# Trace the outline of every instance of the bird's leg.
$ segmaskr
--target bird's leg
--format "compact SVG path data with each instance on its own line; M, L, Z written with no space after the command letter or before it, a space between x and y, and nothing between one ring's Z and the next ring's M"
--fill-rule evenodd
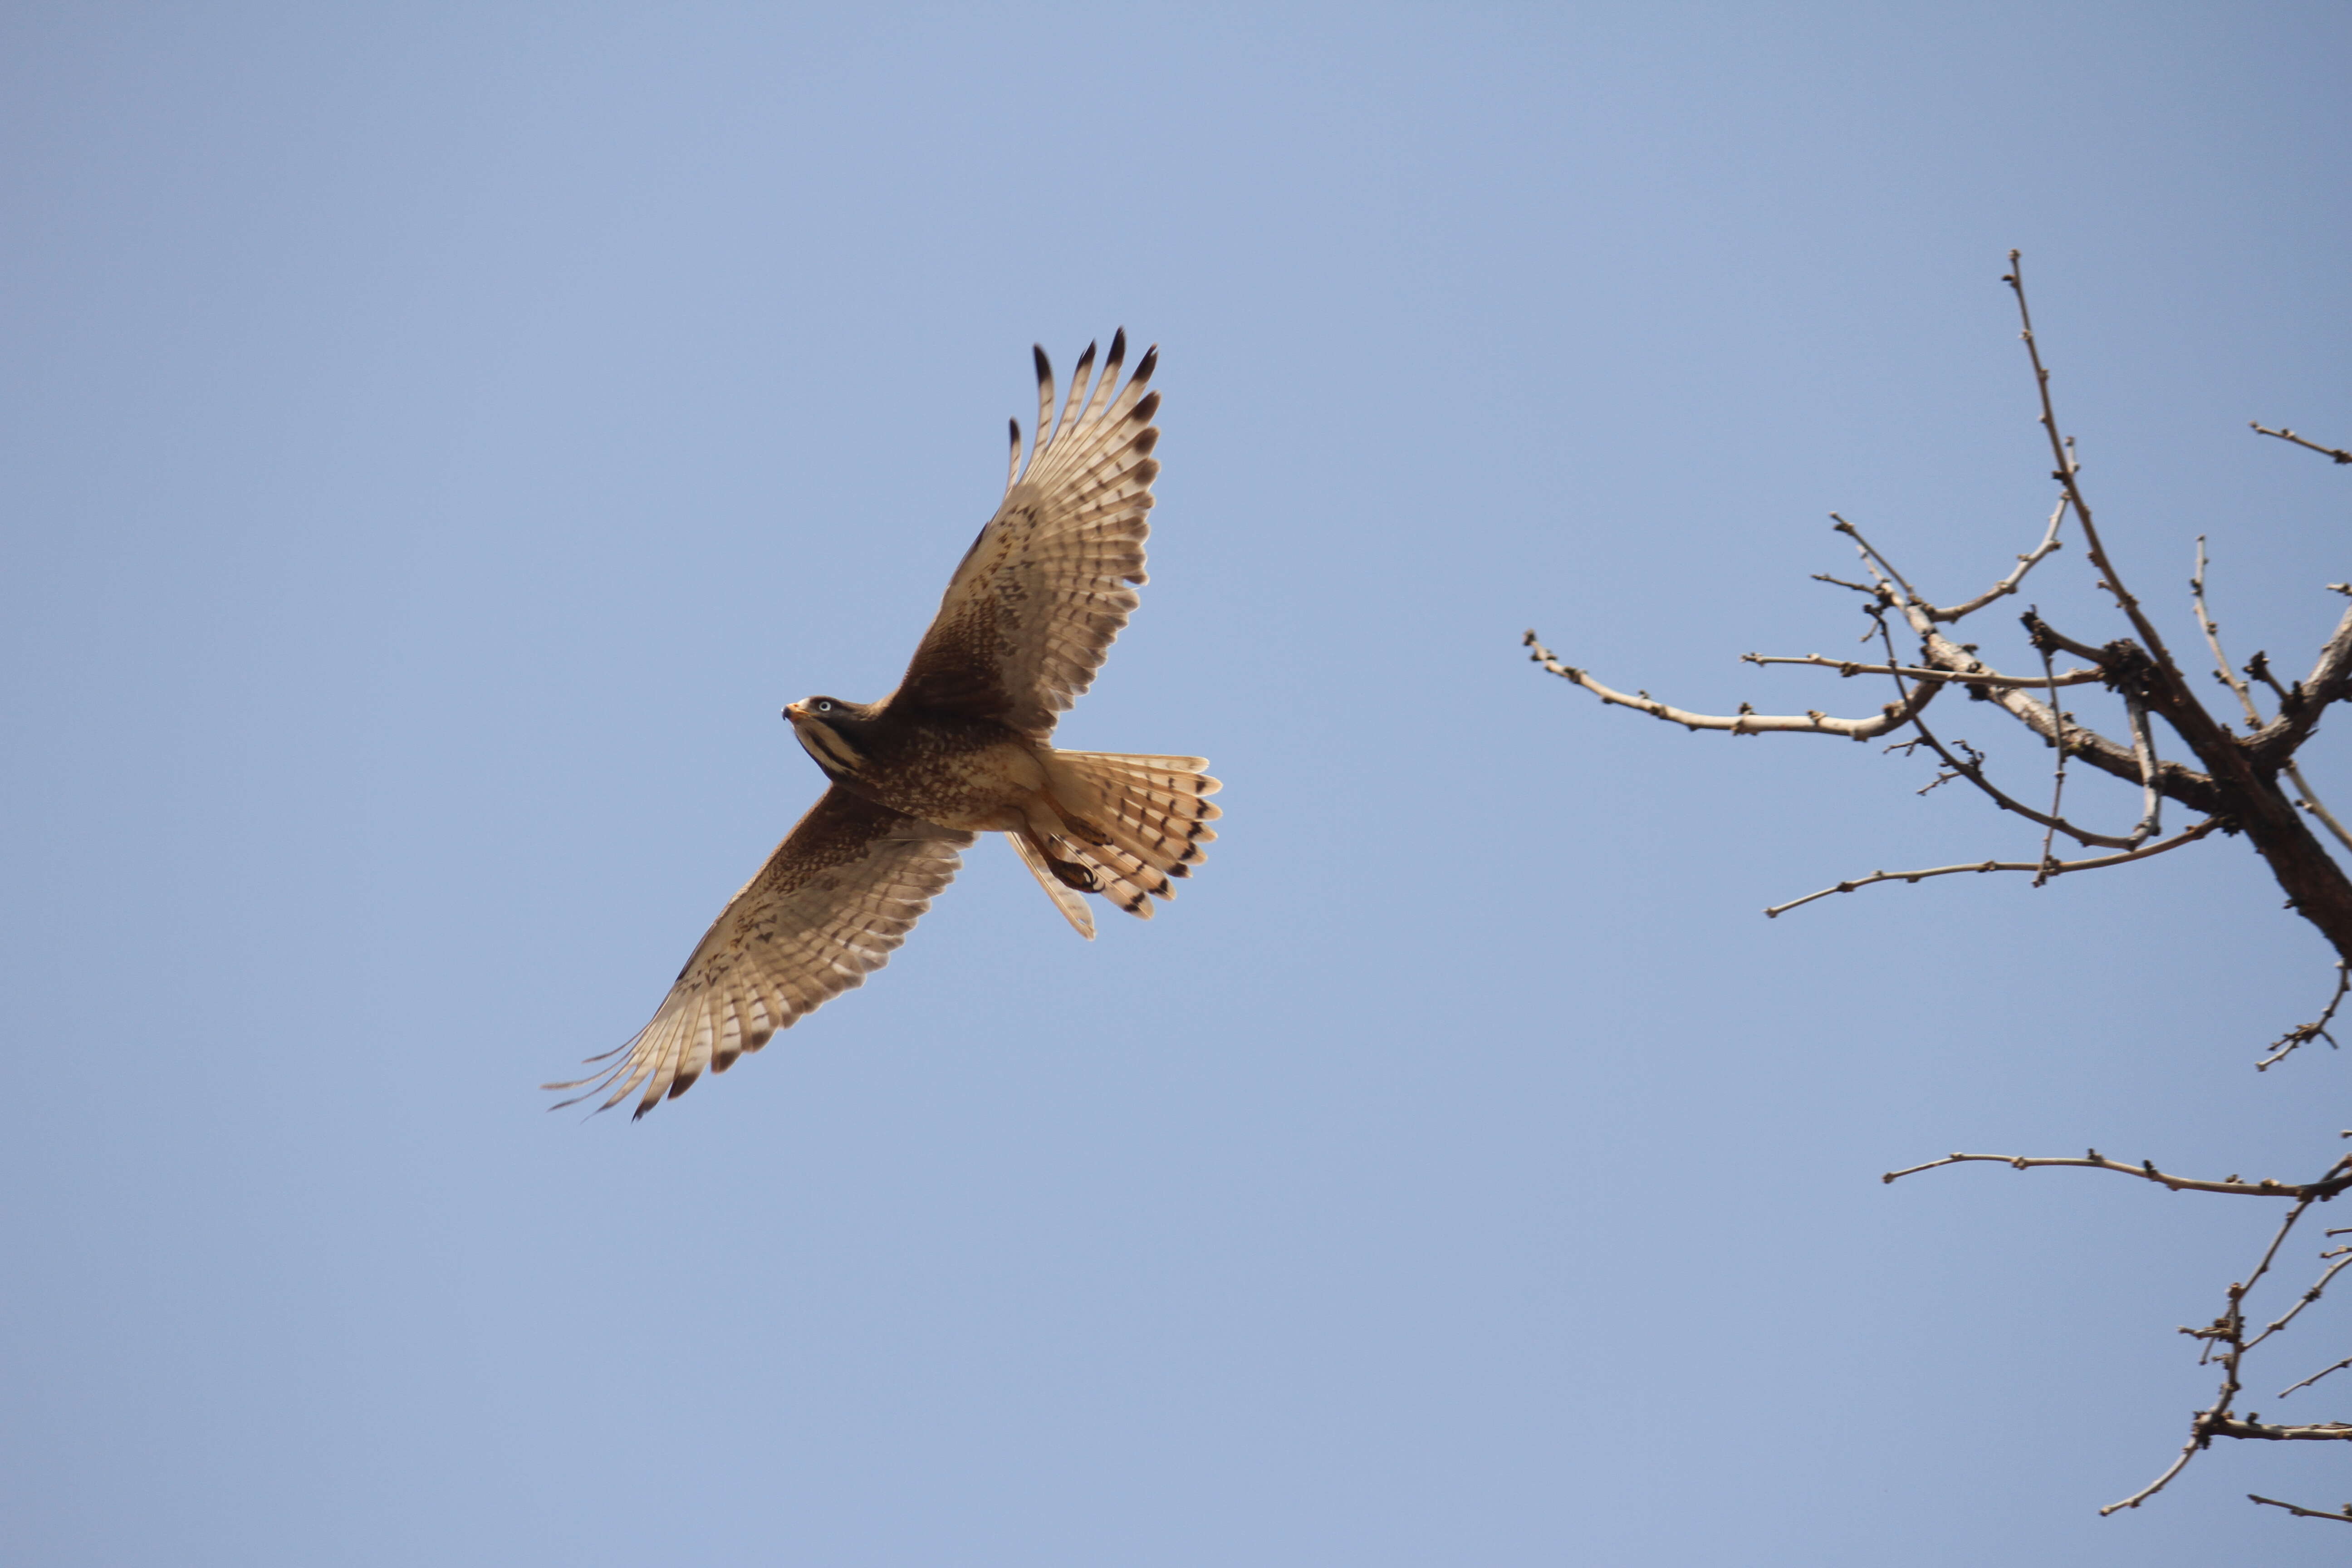
M1025 837L1034 847L1049 871L1065 885L1081 892L1099 892L1102 886L1098 874L1074 853L1073 837L1085 838L1084 832L1075 832L1048 793L1040 790L1024 802Z

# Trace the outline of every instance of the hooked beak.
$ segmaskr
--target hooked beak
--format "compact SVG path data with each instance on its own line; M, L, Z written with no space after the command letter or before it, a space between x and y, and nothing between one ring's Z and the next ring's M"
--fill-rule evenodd
M805 719L807 715L803 703L796 701L785 706L781 714L789 722L796 723Z

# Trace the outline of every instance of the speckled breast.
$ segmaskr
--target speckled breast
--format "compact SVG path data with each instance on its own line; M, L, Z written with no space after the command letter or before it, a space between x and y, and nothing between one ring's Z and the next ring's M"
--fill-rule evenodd
M1020 803L1045 785L1045 773L1031 743L992 725L987 731L948 726L914 725L877 748L857 779L882 805L942 826L979 831L1011 828L1022 821Z

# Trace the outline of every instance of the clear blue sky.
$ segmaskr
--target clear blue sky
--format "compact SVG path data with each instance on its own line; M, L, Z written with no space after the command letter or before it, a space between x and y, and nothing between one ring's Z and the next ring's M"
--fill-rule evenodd
M2350 1493L2338 1454L2213 1452L2156 1506L2096 1519L2163 1465L2211 1384L2179 1336L2248 1266L2262 1215L2081 1174L1966 1169L1884 1188L1879 1172L1956 1148L2147 1154L2186 1169L2297 1175L2334 1157L2347 1066L2325 1052L2257 1079L2257 1048L2324 997L2327 959L2237 841L2036 891L1988 878L1879 889L1767 922L1761 906L1860 870L2034 850L2034 836L1869 747L1695 737L1596 705L1522 661L1526 626L1608 679L1701 706L1867 710L1881 695L1736 658L1851 647L1836 508L1947 598L1986 586L2036 534L2050 489L2000 269L2023 247L2060 391L2113 542L2179 638L2192 537L2210 533L2224 625L2293 668L2333 624L2352 492L2341 470L2247 434L2250 417L2352 439L2350 16L2339 5L1156 7L13 6L0 25L0 1028L18 1110L0 1146L0 1558L60 1564L2158 1564L2336 1562L2343 1531L2246 1505L2249 1489L2328 1502ZM1164 470L1144 607L1062 736L1082 748L1203 752L1227 782L1225 837L1161 918L1082 944L992 841L877 980L641 1124L544 1114L536 1085L640 1024L711 914L819 789L780 704L887 690L1001 479L1003 418L1027 411L1030 342L1063 362L1118 325L1163 347ZM2334 1308L2298 1331L2252 1403L2347 1351ZM2033 596L2095 638L2113 636L2069 554ZM2307 757L2340 782L2352 751L2329 735Z

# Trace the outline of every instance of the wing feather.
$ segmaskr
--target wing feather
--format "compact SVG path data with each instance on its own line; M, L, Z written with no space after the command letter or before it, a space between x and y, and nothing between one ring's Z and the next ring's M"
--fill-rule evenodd
M807 814L712 924L653 1018L624 1046L591 1061L620 1060L589 1078L544 1087L583 1089L563 1106L611 1090L598 1109L608 1109L642 1089L635 1114L641 1117L663 1099L682 1093L706 1070L719 1071L883 964L959 868L959 852L974 835L920 821L865 800L835 784Z
M1155 477L1159 393L1146 391L1158 351L1149 350L1125 382L1118 381L1126 347L1123 331L1116 334L1100 373L1089 381L1095 350L1088 346L1055 419L1054 374L1041 348L1036 354L1040 413L1025 469L1016 465L1002 503L961 563L892 702L1000 721L1043 738L1087 687L1139 601L1135 587L1146 582L1144 544Z

